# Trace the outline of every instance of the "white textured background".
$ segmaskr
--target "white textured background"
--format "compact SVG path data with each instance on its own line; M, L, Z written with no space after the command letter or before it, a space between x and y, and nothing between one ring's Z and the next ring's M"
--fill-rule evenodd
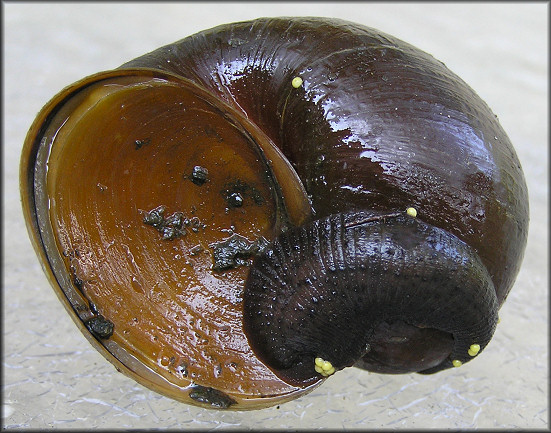
M192 429L239 428L319 428L349 429L406 428L548 428L548 225L548 141L548 4L525 4L497 3L426 4L370 3L229 3L24 4L3 3L4 34L3 215L4 266L3 297L3 428L167 428ZM412 375L390 376L370 374L353 368L341 372L310 394L280 407L245 413L210 411L181 404L149 391L121 374L87 343L65 311L44 276L27 237L20 207L18 184L18 163L24 136L38 110L63 87L87 75L112 68L153 49L214 25L258 17L282 15L318 15L349 19L388 32L434 55L472 86L495 112L514 144L526 174L530 195L531 217L530 234L524 263L516 284L500 314L501 321L494 338L481 358L463 367L431 376Z

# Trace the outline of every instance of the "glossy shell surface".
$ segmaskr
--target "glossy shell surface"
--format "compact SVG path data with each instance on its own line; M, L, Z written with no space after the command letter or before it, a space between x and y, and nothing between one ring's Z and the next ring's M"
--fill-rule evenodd
M139 70L100 74L65 90L45 107L29 133L22 166L22 188L29 231L44 268L65 305L92 343L120 369L156 390L189 403L218 408L248 409L277 403L309 390L316 385L298 387L283 382L253 356L243 331L241 316L242 291L252 253L243 250L261 241L267 243L293 216L306 217L309 207L288 211L277 184L271 164L277 153L264 139L262 133L243 118L236 118L208 94L187 81L165 74ZM39 128L42 140L32 141Z
M254 355L242 327L243 288L254 256L283 231L332 214L362 210L393 213L414 206L423 222L448 231L470 247L488 272L499 307L504 302L520 266L527 235L528 212L526 187L518 159L508 138L490 109L467 85L433 57L393 37L359 25L338 20L278 18L231 24L207 30L138 58L117 69L86 78L62 91L41 110L26 139L21 164L21 192L29 233L50 282L84 334L118 368L141 383L174 398L206 407L240 409L264 407L298 397L321 383L321 376L296 385L280 378Z

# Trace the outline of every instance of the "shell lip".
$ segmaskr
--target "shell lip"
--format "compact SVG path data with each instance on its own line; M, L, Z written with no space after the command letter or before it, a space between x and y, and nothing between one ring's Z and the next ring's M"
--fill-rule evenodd
M57 280L51 273L51 264L46 252L46 246L37 216L37 206L35 194L38 182L35 173L36 164L46 165L48 160L48 154L42 155L42 160L39 160L40 149L52 144L45 142L44 134L62 108L76 95L92 85L117 77L143 77L149 79L160 79L181 84L192 88L194 92L211 104L231 114L253 141L266 140L273 151L272 155L260 155L268 167L272 168L270 175L274 178L273 169L274 159L279 158L286 161L282 154L260 129L245 117L212 94L190 80L168 72L145 67L133 67L99 72L84 78L64 88L45 105L37 115L26 136L21 154L19 171L20 193L23 214L29 237L36 253L39 257L44 271L52 284L59 284ZM301 182L293 168L288 163L287 173L290 173L297 188L298 194L304 196L304 202L295 208L295 215L288 215L288 210L281 191L274 181L277 190L276 196L280 202L281 208L285 210L278 222L278 229L283 230L290 225L298 225L311 217L311 207Z
M133 67L131 68L117 69L99 72L88 76L64 88L47 103L38 113L26 136L22 150L20 160L19 180L20 184L20 195L23 213L28 233L34 248L42 263L49 263L49 259L45 253L45 243L42 236L36 210L35 191L37 187L36 183L35 168L37 164L47 164L47 155L44 155L43 162L38 160L39 149L46 145L44 136L45 132L55 117L65 104L78 93L95 84L117 77L140 77L165 80L178 83L190 87L203 98L214 105L235 113L232 109L209 92L203 89L190 80L179 76L172 73L144 67ZM243 122L249 135L253 134L264 135L261 131L244 117L237 112L238 122ZM43 264L44 271L48 274L50 273ZM288 221L284 221L280 224L287 225ZM303 218L305 219L310 216L306 213Z
M84 78L64 88L44 105L35 118L26 136L21 154L19 178L20 184L20 195L23 213L28 233L36 253L41 259L42 266L50 281L56 284L60 284L45 264L46 262L51 269L51 263L45 251L46 246L41 232L36 210L36 203L35 194L36 184L35 167L37 163L46 165L47 159L47 154L43 162L38 160L39 149L46 144L44 136L45 132L57 114L66 103L78 93L94 84L114 77L140 75L182 81L188 81L169 73L160 72L149 68L133 68L132 69L105 71L99 72Z
M47 165L48 152L40 152L47 144L44 135L58 113L66 103L77 94L92 85L114 77L138 75L163 78L174 78L171 74L161 73L143 68L138 68L131 70L119 70L99 72L84 78L64 88L49 101L38 113L26 136L21 154L19 179L20 183L20 194L23 214L30 240L44 272L54 291L77 326L85 337L93 346L97 350L120 371L131 377L137 374L146 382L154 383L152 372L147 373L144 366L140 367L134 358L120 347L114 348L109 340L101 340L86 328L85 321L80 315L78 310L87 310L87 302L81 294L60 277L60 273L55 271L56 266L52 258L44 230L41 226L38 215L36 190L39 184L36 173L37 164L43 167ZM126 361L120 361L123 357Z
M49 150L55 138L51 131L56 131L61 123L57 117L77 94L91 86L115 78L123 77L151 80L162 80L190 87L200 97L211 103L225 114L254 142L263 139L264 135L255 125L207 91L201 88L191 81L173 74L148 68L129 68L95 73L63 89L47 103L37 115L25 138L20 161L20 189L22 209L29 237L37 255L42 268L58 297L80 330L91 344L98 351L121 372L154 390L177 400L202 406L202 401L195 402L191 397L190 392L196 384L191 381L188 388L173 384L144 365L127 350L109 339L100 338L92 333L86 326L86 321L93 312L93 307L79 290L75 288L70 276L58 271L62 253L48 240L53 237L43 226L47 220L48 204L44 187L39 183L47 170ZM239 404L231 404L229 410L243 410L254 409L284 402L309 392L320 384L321 380L303 387L292 387L289 391L279 394L240 394L228 393L230 398L236 398ZM289 223L282 211L283 218L277 224L284 226ZM270 167L272 160L260 153L261 158L265 158L265 163Z

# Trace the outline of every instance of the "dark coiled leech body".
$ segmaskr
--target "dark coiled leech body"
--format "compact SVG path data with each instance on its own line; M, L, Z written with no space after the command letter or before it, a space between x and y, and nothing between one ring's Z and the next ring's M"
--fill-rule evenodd
M483 349L491 338L497 322L497 304L491 279L478 257L472 255L468 246L451 234L405 215L373 216L364 212L333 215L281 235L263 256L258 258L247 280L244 323L246 332L258 332L263 336L254 340L253 349L281 374L291 379L303 381L313 376L311 360L318 356L331 362L336 369L352 365L371 350L373 334L381 323L404 322L410 326L440 331L443 342L438 348L418 346L418 358L425 357L424 369L431 373L450 367L453 362L469 361L469 348L475 341ZM434 349L443 349L444 353L434 353ZM364 218L367 222L358 224Z
M354 338L343 335L337 339L344 344L358 340L371 348L357 365L382 372L435 371L469 359L469 345L485 346L495 326L497 310L505 300L519 268L526 242L528 212L526 187L520 165L509 140L492 112L470 87L431 56L399 40L369 28L337 20L273 18L223 26L200 33L129 62L122 67L149 67L176 73L206 88L243 112L261 128L285 154L300 177L312 203L314 218L365 210L379 214L395 214L410 206L420 212L416 222L401 217L346 229L341 235L345 246L349 236L365 246L366 257L353 253L355 267L346 265L334 285L358 294L368 304L337 319ZM259 323L247 329L265 341L264 349L249 336L251 343L276 369L303 362L301 356L317 357L325 353L321 341L303 342L293 321L295 306L284 312L281 304L288 295L253 295L261 304L267 296L276 304L265 304L266 312L281 307L281 326L291 326L286 332ZM298 267L284 276L302 285L307 277L312 283L302 296L312 299L311 292L325 277L330 285L323 294L329 297L335 272L313 278L338 251L327 250L317 257L277 258ZM271 265L258 260L251 272L244 299L247 307L250 287L258 287L253 278L263 279ZM353 362L349 356L340 356L329 344L326 350L338 368ZM356 322L348 329L348 316L353 313L368 324L361 331ZM417 246L413 251L403 248L410 235ZM359 241L357 234L370 227L375 230ZM367 351L362 346L348 349L356 356ZM311 305L315 321L322 302ZM430 341L430 347L420 351L416 343ZM387 246L398 252L391 264ZM303 80L297 89L290 84L296 76ZM295 234L291 231L279 240L284 244ZM442 237L442 249L430 236ZM342 326L331 326L322 328L329 333ZM404 316L397 315L408 307L414 309ZM484 331L473 331L482 323L486 324ZM309 374L296 372L295 376L302 379ZM412 357L401 365L396 359ZM479 310L489 311L485 319ZM284 336L287 342L275 342Z

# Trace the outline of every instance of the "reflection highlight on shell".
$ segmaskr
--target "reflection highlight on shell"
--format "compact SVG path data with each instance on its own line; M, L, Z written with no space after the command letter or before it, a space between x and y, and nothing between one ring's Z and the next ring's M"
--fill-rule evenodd
M338 380L338 370L351 366L379 373L434 373L478 359L492 337L503 305L521 265L528 230L528 201L524 175L513 147L494 114L467 84L428 54L389 35L355 23L328 18L266 18L211 28L154 51L114 69L87 77L61 91L40 111L26 138L21 159L21 196L29 234L47 277L72 318L91 344L121 371L151 389L178 400L207 408L245 410L273 406L306 394L327 380Z

